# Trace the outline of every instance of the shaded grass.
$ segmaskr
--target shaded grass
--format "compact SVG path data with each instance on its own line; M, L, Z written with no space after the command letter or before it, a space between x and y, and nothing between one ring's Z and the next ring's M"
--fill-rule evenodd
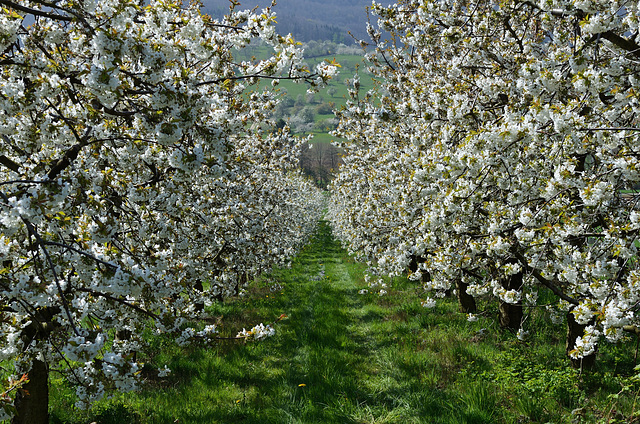
M523 342L495 327L492 305L480 305L486 316L470 324L452 300L446 299L430 310L420 307L420 288L403 279L390 280L389 295L381 297L375 293L357 294L365 286L362 265L354 263L333 239L325 222L319 232L289 269L276 270L254 282L246 299L237 299L211 307L211 316L222 316L222 331L229 334L261 321L271 322L283 312L290 318L278 324L276 336L258 343L221 342L210 348L181 348L163 339L149 335L149 343L158 354L146 358L154 369L166 364L174 371L168 379L150 379L140 392L116 395L87 412L73 410L73 391L57 380L53 382L52 423L99 423L434 423L605 422L616 413L630 418L636 389L631 386L617 398L609 396L620 391L621 384L628 384L633 365L629 345L601 348L600 369L588 375L569 368L564 356L563 328L550 325L542 312L531 313L530 321L537 321L529 341Z

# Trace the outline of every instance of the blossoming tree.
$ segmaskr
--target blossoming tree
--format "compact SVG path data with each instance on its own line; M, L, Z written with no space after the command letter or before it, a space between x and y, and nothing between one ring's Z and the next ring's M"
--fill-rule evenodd
M426 288L440 293L456 287L464 308L473 309L472 297L493 295L500 304L501 325L522 331L523 303L535 303L540 290L550 291L557 300L556 309L567 312L569 331L567 351L577 364L592 359L599 339L619 340L623 329L634 330L638 322L636 314L640 299L637 253L640 224L636 189L640 181L638 131L639 48L639 5L621 1L455 1L447 2L402 0L387 8L375 3L371 11L378 17L377 26L368 27L373 46L369 53L370 69L381 81L377 91L356 97L343 113L338 133L347 139L345 165L334 182L331 216L338 235L382 274L396 275L410 269L411 278L424 280Z
M257 13L232 9L221 22L200 13L198 4L183 5L179 0L0 1L0 200L0 360L14 361L17 373L28 373L29 384L18 393L16 422L46 422L48 369L57 369L78 385L79 406L85 406L110 390L128 390L134 387L139 368L134 353L145 347L139 336L144 327L176 337L179 342L215 339L216 327L191 327L205 302L235 293L249 276L286 262L306 239L322 208L322 195L295 170L301 142L284 131L274 131L268 115L278 101L272 91L257 87L260 78L301 80L316 86L324 83L336 69L323 64L312 73L301 64L302 53L291 38L275 34L271 9ZM232 53L258 37L272 47L274 53L264 61L236 62ZM261 337L272 330L261 325L241 335ZM7 397L2 398L6 413L13 414Z

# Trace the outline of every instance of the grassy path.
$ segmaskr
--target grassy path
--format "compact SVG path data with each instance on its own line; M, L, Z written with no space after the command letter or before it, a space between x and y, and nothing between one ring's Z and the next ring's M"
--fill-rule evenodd
M52 422L85 424L160 423L200 423L444 423L581 422L568 414L574 409L586 405L589 382L580 382L575 371L566 367L561 337L549 344L549 334L532 334L543 343L522 343L490 326L495 320L483 318L472 324L456 311L455 302L444 302L432 309L421 308L419 288L407 281L396 281L384 298L372 293L358 294L363 287L363 266L353 262L333 238L328 227L323 222L317 236L293 263L291 269L278 270L256 282L245 298L213 306L212 316L222 316L222 333L233 336L242 327L272 321L284 313L289 318L277 324L277 335L264 341L244 344L233 341L221 341L216 347L184 349L150 335L149 340L157 355L147 359L154 369L167 363L172 372L169 378L160 380L149 377L144 390L131 394L120 394L87 412L74 410L72 390L54 381ZM614 392L620 388L613 378L594 383L602 391L608 383Z
M345 261L344 253L326 230L319 235L318 247L305 255L307 269L318 271L313 275L309 275L306 281L299 281L291 298L292 304L291 337L286 340L283 349L293 353L288 361L285 374L288 386L294 388L297 399L292 403L284 402L279 406L286 414L289 422L408 422L407 414L412 408L405 399L412 394L404 384L411 379L394 366L383 353L384 347L380 341L389 342L388 333L381 337L378 324L383 318L381 311L357 292L363 286L361 268Z

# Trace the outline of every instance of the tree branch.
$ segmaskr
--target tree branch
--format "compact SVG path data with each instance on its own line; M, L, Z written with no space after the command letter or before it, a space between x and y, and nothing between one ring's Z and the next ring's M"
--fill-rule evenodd
M118 298L107 293L97 291L92 289L86 288L75 288L76 291L88 293L97 296L116 302L131 308L139 312L144 315L148 316L155 319L160 319L160 316L141 307L134 304L128 302L124 299Z
M72 17L51 13L42 11L35 9L23 6L8 0L0 0L0 4L4 5L13 9L21 11L31 15L41 16L56 20L65 21L69 22L73 20Z
M636 57L640 58L640 46L633 41L625 38L616 34L612 31L606 31L597 35L609 41L613 44L622 49L632 54Z
M33 236L44 253L52 273L62 303L70 325L76 335L81 335L76 327L65 296L62 290L56 270L45 243L31 222L23 218L22 219L28 230L29 234Z
M13 171L17 173L19 170L19 165L4 155L0 155L0 164L1 164Z
M49 183L46 181L26 180L11 180L13 181L8 181L0 182L0 186L4 185L15 184L45 184Z
M257 74L251 75L246 75L230 77L225 77L214 80L208 81L203 81L194 85L197 87L204 85L213 84L218 84L224 81L229 80L241 80L253 78L279 80L300 80L302 79L307 80L311 79L315 75L311 74L303 77L281 76L273 76Z
M49 241L43 241L44 244L47 245L55 246L64 248L85 256L103 265L112 269L117 269L118 266L100 259L90 254L79 249L73 247L69 245L61 243Z
M514 252L514 256L517 258L521 265L527 272L532 274L540 283L551 290L551 291L562 299L574 305L579 305L579 302L575 299L567 295L559 288L556 285L553 281L546 278L540 273L540 271L534 268L529 265L527 260L522 254L518 252Z

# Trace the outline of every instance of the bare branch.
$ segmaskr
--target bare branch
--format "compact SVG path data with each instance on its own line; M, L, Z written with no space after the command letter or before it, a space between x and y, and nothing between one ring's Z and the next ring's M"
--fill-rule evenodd
M303 77L281 76L272 76L257 74L251 74L253 75L248 75L229 77L225 77L214 80L201 82L195 85L197 87L205 85L214 84L218 84L227 80L233 81L234 80L243 80L253 78L265 79L278 80L308 80L313 78L315 76L313 74Z
M0 155L0 164L4 165L6 167L15 172L19 172L19 165L4 155Z
M607 31L597 35L609 41L618 47L640 58L640 46L632 40L627 39L616 34L612 31Z
M49 183L49 181L45 181L27 180L10 180L12 181L8 181L0 182L0 186L4 185L17 184L45 184Z

